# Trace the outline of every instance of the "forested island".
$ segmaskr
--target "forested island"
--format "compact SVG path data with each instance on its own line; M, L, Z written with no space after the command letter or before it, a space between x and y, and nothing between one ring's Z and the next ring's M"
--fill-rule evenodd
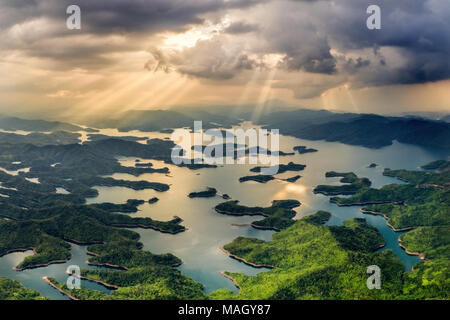
M305 146L296 146L292 149L300 154L313 153L318 151L318 150L313 148L309 148Z
M301 171L305 169L306 165L301 164L297 164L293 162L289 162L287 165L283 164L279 164L278 166L274 167L265 167L259 166L251 168L250 171L253 172L259 173L266 169L275 169L278 174L284 173L288 171Z
M215 209L218 213L229 215L243 216L244 215L260 215L265 217L265 219L252 222L251 224L254 228L265 229L270 229L278 231L294 223L293 219L297 213L292 209L302 205L298 200L274 200L271 206L266 208L260 207L250 207L239 205L239 201L235 200L222 203L216 206Z
M215 197L217 194L217 190L214 188L208 187L207 190L198 192L192 192L187 196L190 198L204 198Z
M360 178L356 176L353 172L342 173L331 171L326 173L326 177L341 177L340 182L345 184L336 186L334 185L319 185L314 189L314 193L320 193L326 195L349 195L354 194L361 190L368 188L371 184L370 180L366 178Z

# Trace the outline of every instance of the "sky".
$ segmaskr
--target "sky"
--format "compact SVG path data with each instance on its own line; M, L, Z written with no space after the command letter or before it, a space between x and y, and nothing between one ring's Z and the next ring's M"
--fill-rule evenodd
M130 109L159 109L177 106L253 105L260 108L271 105L383 114L416 111L450 111L450 1L442 0L167 0L1 0L0 8L0 113L62 117L115 115ZM68 5L78 5L81 10L81 30L69 30L66 25ZM378 5L381 10L381 29L369 30L366 25L368 5Z

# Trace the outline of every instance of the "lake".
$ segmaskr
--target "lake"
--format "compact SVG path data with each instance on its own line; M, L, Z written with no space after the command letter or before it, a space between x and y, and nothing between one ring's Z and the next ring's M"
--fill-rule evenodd
M232 224L247 224L263 217L235 217L218 214L212 207L224 201L221 197L192 199L187 196L190 192L205 190L207 186L216 188L220 194L227 194L244 205L253 206L270 206L271 200L284 199L297 199L303 204L296 209L297 219L314 213L318 210L326 210L333 214L327 225L340 225L344 220L354 217L365 217L368 223L377 227L386 240L386 247L380 250L391 249L402 261L407 271L419 261L418 257L407 255L398 245L398 237L403 233L395 232L386 225L386 221L382 216L366 215L360 212L360 207L339 207L329 202L329 197L313 193L313 189L319 184L337 184L339 178L325 178L325 172L334 170L343 172L352 171L360 176L369 178L376 189L387 184L403 182L382 175L384 168L418 170L419 166L438 159L445 159L449 156L446 152L438 150L429 150L416 146L398 143L377 150L331 142L317 141L309 141L280 135L280 150L291 153L294 146L303 145L315 149L319 152L280 157L280 162L286 164L291 161L308 165L303 172L286 172L275 177L285 178L300 174L302 177L294 183L276 180L263 184L252 182L239 183L238 178L252 174L249 170L255 165L227 165L212 169L189 170L149 159L140 159L141 161L152 162L154 168L169 167L170 171L168 175L158 173L144 174L137 177L126 174L115 174L111 176L117 179L140 180L170 184L170 190L166 192L157 192L153 190L137 191L121 187L95 187L99 192L98 197L87 199L88 204L105 202L122 203L129 199L138 199L147 200L157 196L159 201L153 204L146 203L140 206L138 212L130 215L137 217L149 217L159 220L169 220L175 215L181 217L188 230L175 235L165 234L149 229L132 229L140 234L145 249L154 253L172 253L184 261L179 270L204 285L206 293L223 287L238 292L232 282L221 275L219 271L241 272L248 275L268 271L251 267L229 257L219 249L239 236L251 237L269 241L274 231L258 230L248 226L236 226ZM72 258L68 263L51 265L44 268L32 269L19 272L11 269L32 251L10 254L0 258L0 276L18 280L28 288L32 288L53 299L66 298L41 280L43 276L49 276L65 282L67 278L65 271L69 265L77 265L83 268L93 268L85 263L88 257L83 246L72 245ZM137 135L133 132L120 133L116 130L101 130L100 134L119 135ZM108 292L103 286L83 280L82 285ZM118 158L123 165L134 166L136 158ZM164 138L170 136L158 133L145 133L139 132L140 136ZM376 168L366 168L372 162L379 164Z

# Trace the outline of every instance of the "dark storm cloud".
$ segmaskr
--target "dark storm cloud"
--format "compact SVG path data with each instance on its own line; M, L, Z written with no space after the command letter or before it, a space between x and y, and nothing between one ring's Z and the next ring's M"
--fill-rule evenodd
M108 54L120 53L127 51L146 50L155 43L148 43L156 33L167 31L181 32L211 16L219 22L232 8L237 17L227 28L218 31L214 38L198 42L193 48L184 49L177 53L153 50L154 66L150 62L147 67L153 70L174 70L182 74L211 79L230 79L240 72L260 67L263 55L277 54L283 57L276 66L291 73L303 72L348 78L358 86L380 86L385 85L422 83L450 78L450 0L367 0L200 0L0 0L0 32L5 32L12 26L42 18L51 22L53 28L40 30L25 36L20 28L12 38L3 37L0 43L0 51L8 49L22 51L31 56L53 59L55 63L93 67L105 65L111 62ZM66 9L69 4L80 5L82 12L82 32L68 31L65 27ZM381 9L381 30L369 30L366 26L368 5L378 5ZM100 39L112 35L120 35L126 38L125 42L95 41L86 42L75 35L92 35ZM317 92L312 87L309 92Z
M138 32L142 31L149 33L170 30L181 30L190 24L197 24L203 21L198 15L228 9L246 8L266 1L248 0L192 0L188 1L183 0L78 0L3 0L0 5L0 9L3 13L0 20L0 27L6 27L32 18L45 17L63 21L66 19L66 9L69 5L76 4L82 9L83 26L88 32L97 33Z
M424 0L399 0L395 1L385 0L369 1L353 0L341 1L336 5L338 10L344 15L330 16L329 22L325 27L334 46L345 51L354 49L373 48L375 53L379 55L379 60L384 67L379 70L373 70L373 74L366 77L368 82L375 85L394 84L408 84L442 80L450 78L450 23L448 18L450 14L450 1ZM369 4L377 4L381 9L381 30L370 30L365 27L365 20L368 15L360 15L365 11ZM389 57L384 57L378 54L383 47L395 48L403 59L403 64L399 67L389 62Z

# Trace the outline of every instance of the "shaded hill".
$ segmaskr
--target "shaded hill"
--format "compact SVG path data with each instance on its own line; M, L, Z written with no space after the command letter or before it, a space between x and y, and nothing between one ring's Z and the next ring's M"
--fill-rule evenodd
M21 130L24 131L45 132L56 131L69 131L71 132L83 130L93 132L96 130L90 129L85 129L79 126L63 122L56 121L36 120L31 120L23 119L15 117L6 117L0 116L0 128L4 130L11 131Z
M387 117L369 114L336 114L326 111L299 110L285 113L276 113L261 119L258 124L265 124L267 128L279 129L281 133L304 139L334 141L352 145L364 146L370 148L379 148L390 145L394 139L399 142L446 149L450 149L450 124L445 122L414 118Z
M240 122L237 117L226 116L219 114L210 113L206 111L202 110L187 109L182 112L178 110L177 111L169 110L134 110L128 111L115 118L109 118L98 120L88 120L88 125L100 128L116 128L120 131L129 131L133 130L148 131L161 131L166 129L187 127L192 128L195 121L202 121L204 129L220 127L224 127L228 128Z

